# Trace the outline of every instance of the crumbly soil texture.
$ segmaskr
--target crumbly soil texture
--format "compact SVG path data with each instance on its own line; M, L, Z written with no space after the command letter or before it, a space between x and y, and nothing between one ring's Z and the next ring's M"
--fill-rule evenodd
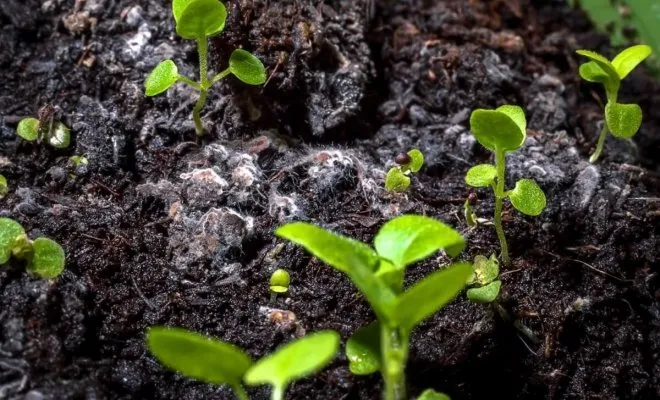
M641 130L631 142L608 138L601 162L588 164L602 118L603 94L599 87L578 80L576 48L589 48L613 56L607 37L594 32L585 15L560 1L421 0L379 1L227 0L227 30L211 42L212 70L222 70L232 49L242 47L260 56L270 75L264 87L249 87L230 77L214 88L202 115L209 135L197 139L190 115L197 94L181 83L155 99L143 96L143 81L160 60L172 58L189 78L198 74L194 44L175 36L169 0L2 0L0 4L0 171L9 181L9 193L0 203L0 215L20 220L32 237L43 235L59 241L67 252L65 273L53 282L34 279L17 263L0 268L0 399L232 399L229 389L195 382L163 368L145 349L145 330L154 324L185 327L235 343L256 358L305 333L329 328L340 332L343 340L375 317L346 277L272 234L275 228L289 221L309 221L369 243L383 222L406 212L438 217L461 231L468 243L463 260L499 251L492 224L493 193L477 190L476 212L485 222L473 229L466 226L462 205L470 191L462 179L469 166L491 159L469 132L470 111L510 103L525 106L529 135L523 148L507 157L507 186L524 177L536 179L547 194L548 208L537 218L526 217L507 207L503 216L513 262L502 269L501 309L469 303L463 294L415 330L406 372L410 398L431 387L458 399L485 399L496 393L507 399L651 399L660 397L660 110L660 85L641 67L625 80L620 100L640 103L645 115ZM343 350L332 364L314 377L295 382L286 393L290 399L378 399L382 386L380 376L351 376ZM15 132L20 118L37 115L47 105L72 129L72 145L65 151L19 140ZM398 153L417 147L426 154L426 163L405 195L385 192L384 177ZM276 268L287 268L293 277L290 292L271 303L267 279ZM408 269L408 285L450 261L440 254ZM268 387L248 389L254 399L267 399ZM72 167L69 156L85 154L88 165Z

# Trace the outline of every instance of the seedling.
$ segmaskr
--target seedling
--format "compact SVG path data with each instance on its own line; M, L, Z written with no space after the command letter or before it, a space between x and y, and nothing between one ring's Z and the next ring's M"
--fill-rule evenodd
M456 296L463 288L472 270L468 263L457 263L431 274L405 291L403 283L406 267L431 256L442 248L451 257L457 256L465 247L464 239L452 228L431 218L415 215L406 215L393 219L382 226L374 240L374 248L362 242L336 234L309 223L298 222L285 225L276 230L276 235L302 246L315 257L347 275L368 301L377 316L377 321L357 330L347 344L347 353L352 373L361 374L373 373L380 370L385 382L384 396L385 400L406 399L405 366L408 355L409 339L413 328L439 310Z
M494 253L489 259L481 255L477 255L474 260L473 267L473 272L468 279L467 284L474 287L467 289L467 296L469 300L475 303L491 303L495 301L500 293L501 283L499 279L499 263Z
M276 269L271 276L270 280L271 302L275 302L278 294L286 293L288 290L290 282L290 275L287 270L281 269Z
M145 95L154 96L166 91L177 82L183 82L200 92L198 100L193 109L193 117L197 135L203 135L204 131L200 113L205 104L210 88L228 75L233 74L244 83L252 85L259 85L264 83L266 79L265 68L259 59L247 51L240 49L234 50L230 57L228 68L209 78L208 69L208 39L213 36L219 34L224 30L227 12L223 3L217 0L173 0L172 9L178 35L185 39L196 40L199 59L200 80L197 82L178 73L178 68L172 60L165 60L158 64L146 79L145 86Z
M336 354L339 344L339 335L332 331L321 331L293 341L279 348L273 353L262 358L255 363L249 355L239 348L229 343L180 328L152 327L147 332L147 344L150 351L162 364L190 378L213 384L230 386L239 399L244 400L249 398L242 384L253 385L271 384L273 387L272 400L282 400L287 386L294 381L314 374L330 362Z
M442 393L436 392L436 391L432 389L428 389L423 392L420 395L417 399L418 400L450 400L450 397Z
M2 175L0 175L0 199L3 199L8 193L8 183L6 178Z
M420 150L414 149L406 153L399 154L395 159L397 165L391 168L386 175L385 186L388 191L397 192L405 192L408 188L410 186L411 180L409 176L412 173L417 173L421 168L424 162L424 157Z
M55 122L51 113L48 119L25 118L20 121L17 127L17 135L27 141L40 143L44 141L52 147L59 149L63 149L68 147L70 143L70 129L60 122Z
M621 81L652 53L651 47L644 45L637 45L625 49L610 61L603 56L595 52L587 50L578 50L577 53L591 60L581 65L579 69L580 76L586 81L604 84L607 100L604 112L605 118L594 153L590 156L590 163L596 163L603 149L607 133L611 132L614 137L621 139L630 139L638 132L642 122L642 110L638 104L622 104L617 102Z
M473 187L492 187L495 195L495 227L501 246L501 254L504 265L509 263L508 247L502 225L502 218L503 200L507 197L516 209L526 215L537 216L543 211L546 205L546 198L544 193L534 180L528 179L520 179L512 190L505 191L505 157L506 153L520 148L526 139L526 119L523 111L519 106L504 105L494 110L478 109L472 112L470 120L471 131L479 143L489 150L495 153L496 165L480 164L469 169L465 178L466 183Z
M464 216L466 220L467 225L472 228L472 227L476 227L478 223L478 219L476 214L474 211L472 206L476 203L477 198L475 192L470 192L464 204Z
M33 240L29 239L22 226L17 222L8 218L0 218L0 265L6 264L12 256L17 259L27 261L26 268L28 272L37 276L43 279L51 279L55 278L61 274L64 268L65 262L65 253L61 246L53 240L43 237L39 237Z

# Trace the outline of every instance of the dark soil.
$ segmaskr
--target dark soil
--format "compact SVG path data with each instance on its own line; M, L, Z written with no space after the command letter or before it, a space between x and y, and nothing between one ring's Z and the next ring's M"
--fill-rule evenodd
M144 349L144 329L159 324L186 327L237 343L257 358L296 336L324 328L338 330L344 339L374 316L345 277L271 235L274 228L289 220L308 220L369 242L383 221L401 213L414 212L437 217L460 229L469 241L465 259L499 250L492 225L469 229L460 215L468 190L462 178L469 167L490 157L470 136L468 120L471 109L510 103L524 104L529 122L526 147L508 157L509 184L522 177L536 178L548 196L548 208L539 218L529 218L507 209L505 223L514 262L503 270L502 307L540 340L534 342L489 308L459 299L416 329L406 375L412 397L430 386L456 399L483 399L496 393L507 399L651 399L660 397L660 222L660 85L641 68L624 81L623 101L640 103L645 113L644 126L632 142L608 139L602 162L591 166L586 160L594 146L603 102L600 89L578 80L575 50L586 46L612 56L606 37L595 33L585 16L559 1L380 1L374 16L365 1L229 0L227 31L213 42L214 65L220 70L230 50L240 45L262 57L272 77L264 88L249 88L230 78L215 88L202 116L211 134L202 141L196 140L190 114L195 94L182 84L153 100L142 95L143 78L162 59L172 57L187 76L197 75L195 46L174 36L168 1L98 0L74 1L4 0L0 2L0 172L8 178L11 192L2 202L0 214L20 220L32 236L46 235L60 241L67 253L67 271L52 283L31 278L16 264L0 270L0 399L230 399L230 391L191 381L162 368ZM342 355L320 375L294 384L286 394L292 399L378 399L381 387L379 376L352 377ZM75 135L72 147L62 152L16 139L16 122L51 104ZM385 193L382 180L397 153L419 146L428 161L407 195ZM290 294L269 305L267 278L279 266L292 271ZM448 260L441 256L411 268L408 282L414 282ZM480 191L476 210L484 219L492 215L492 195ZM66 161L72 154L87 154L90 166L73 170ZM268 389L250 390L255 398L268 398Z

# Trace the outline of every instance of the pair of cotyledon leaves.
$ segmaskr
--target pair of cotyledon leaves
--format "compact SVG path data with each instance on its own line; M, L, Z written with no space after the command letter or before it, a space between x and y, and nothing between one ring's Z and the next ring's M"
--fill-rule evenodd
M229 343L179 328L153 327L147 331L147 344L149 349L162 364L181 373L188 377L213 384L226 384L234 388L240 387L244 381L248 385L270 384L283 392L287 385L295 380L311 375L329 363L334 357L339 346L339 335L332 331L322 331L311 334L284 345L271 354L264 357L256 362L241 349Z
M608 102L605 108L605 115L607 126L615 137L627 139L635 135L641 126L642 118L642 109L636 104L622 104L615 101L622 80L650 55L652 51L648 45L637 45L627 48L620 53L611 61L596 52L585 50L578 50L577 53L591 60L580 66L579 71L582 78L590 82L600 83L604 85L608 96Z
M61 246L56 242L50 239L44 237L40 237L30 242L25 238L25 229L17 222L8 218L0 218L0 265L7 263L11 257L13 251L16 247L18 241L22 238L21 246L30 246L27 268L26 266L27 271L44 279L51 279L60 275L64 269L65 261L65 253Z
M177 33L185 39L202 40L210 36L216 35L224 30L227 13L225 6L217 0L174 0L172 7ZM265 68L259 59L247 51L241 49L237 49L232 52L229 61L229 71L245 84L256 85L264 83L266 79ZM145 95L154 96L166 91L180 79L177 65L171 60L165 60L156 66L145 81Z
M418 324L439 310L456 296L464 287L472 271L470 263L456 263L446 268L432 273L402 293L397 293L391 288L388 271L402 281L393 283L395 287L402 285L403 274L407 266L426 258L441 249L454 258L465 248L465 241L453 228L431 218L415 215L404 215L388 222L382 226L375 238L373 248L365 243L337 234L307 223L298 222L285 225L274 232L279 236L302 246L315 257L347 275L366 298L379 320L359 329L346 343L346 353L350 363L350 370L356 374L370 374L379 370L382 362L380 347L380 324L397 327L408 333Z
M516 150L522 146L526 138L526 118L521 107L510 105L504 105L494 110L480 109L473 111L470 120L471 130L478 142L491 151L504 153ZM546 206L546 196L533 179L521 179L516 184L514 188L506 193L514 207L524 214L534 216L539 215ZM490 164L481 164L469 169L464 180L469 185L475 187L484 187L494 185L497 177L497 170L495 166Z
M407 154L410 158L410 162L404 165L396 166L391 168L386 175L385 184L387 190L397 192L403 192L407 190L410 185L411 181L410 177L408 175L411 173L417 173L423 165L424 161L423 153L417 149L413 149L407 152Z
M70 144L70 130L67 126L60 122L55 122L52 127L51 131L45 133L47 143L54 148L61 149L67 148ZM18 136L29 142L35 141L40 138L39 136L42 130L41 122L37 119L31 117L22 119L17 126L17 132Z

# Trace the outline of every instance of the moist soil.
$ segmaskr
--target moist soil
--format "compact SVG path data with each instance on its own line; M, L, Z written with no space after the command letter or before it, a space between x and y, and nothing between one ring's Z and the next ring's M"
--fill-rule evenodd
M144 330L153 324L185 327L234 342L256 358L305 333L329 328L340 332L344 342L356 329L375 318L347 278L272 234L274 229L287 221L306 220L369 243L383 222L405 212L436 217L459 229L469 242L463 260L499 251L493 225L466 226L461 207L469 192L462 178L469 167L491 157L469 134L470 110L510 103L525 105L529 134L524 148L508 156L508 186L523 177L536 179L547 194L548 208L537 218L526 217L507 206L504 217L513 263L502 268L501 312L459 298L417 328L413 335L407 372L410 397L432 387L457 399L481 399L497 394L510 399L651 399L660 397L660 287L657 255L660 249L660 111L660 85L641 67L625 80L620 99L641 104L645 123L632 141L608 140L600 164L586 162L595 145L604 97L599 87L578 80L576 48L589 48L614 56L606 36L594 32L585 15L559 1L410 1L371 1L229 0L227 30L211 43L212 67L222 69L232 48L243 47L263 59L270 76L264 87L247 87L231 77L215 87L202 115L209 135L196 139L190 114L196 93L181 83L162 96L146 99L142 88L146 74L160 61L171 57L190 78L197 74L195 47L175 36L168 0L5 0L0 3L0 171L9 180L9 194L1 202L0 214L19 220L33 237L44 235L59 241L67 252L67 270L55 281L41 281L27 275L19 263L0 269L0 399L231 399L229 390L188 380L161 367L145 350ZM378 399L381 388L380 376L352 377L342 353L327 369L288 388L290 399ZM14 131L21 117L35 116L43 106L53 106L57 118L73 129L73 143L66 151L18 140ZM396 155L417 146L425 153L426 163L405 195L385 192L383 180ZM290 292L271 303L267 281L276 267L292 271ZM408 285L449 261L441 254L409 269ZM480 190L475 208L480 218L492 217L492 193ZM88 166L71 167L69 156L86 154ZM268 388L249 389L254 399L268 399Z

